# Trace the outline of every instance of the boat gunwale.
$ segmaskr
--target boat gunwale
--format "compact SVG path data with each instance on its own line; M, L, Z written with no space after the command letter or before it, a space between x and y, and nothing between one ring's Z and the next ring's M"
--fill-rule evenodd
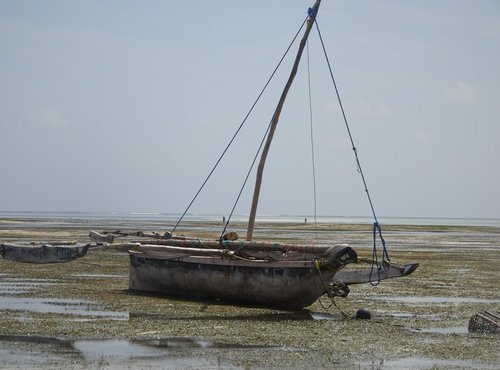
M179 253L172 252L152 251L145 251L129 250L128 254L147 259L165 260L182 262L187 263L191 263L211 265L219 265L241 267L272 268L305 268L309 269L318 267L317 260L288 261L284 260L266 260L260 259L256 260L244 259L238 257L230 256L212 255L197 256L186 254L181 256Z

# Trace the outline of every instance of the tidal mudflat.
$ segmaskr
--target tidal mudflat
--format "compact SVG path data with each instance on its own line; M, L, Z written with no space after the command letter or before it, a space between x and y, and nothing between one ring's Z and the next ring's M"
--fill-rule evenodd
M0 368L7 368L224 368L258 369L263 368L320 368L387 369L412 368L474 368L495 369L500 366L500 336L492 334L471 334L467 329L469 318L475 313L486 310L500 310L500 228L488 227L384 225L384 232L392 262L420 262L420 267L409 277L384 281L375 287L369 284L352 286L350 296L336 299L337 308L326 299L319 300L306 310L295 312L224 305L219 302L199 302L171 299L163 296L139 294L128 290L128 254L107 249L92 250L83 258L64 264L36 265L0 260ZM3 219L0 223L0 242L63 241L87 242L89 229L104 230L149 230L161 232L165 226L160 222L145 222L125 220ZM313 240L322 245L329 240L352 245L361 256L370 257L373 241L370 225L351 225L287 223L264 223L258 225L254 238L298 243ZM177 232L217 238L221 226L216 223L188 222ZM355 320L351 318L360 307L372 313L372 320ZM235 225L234 230L243 234L243 225Z

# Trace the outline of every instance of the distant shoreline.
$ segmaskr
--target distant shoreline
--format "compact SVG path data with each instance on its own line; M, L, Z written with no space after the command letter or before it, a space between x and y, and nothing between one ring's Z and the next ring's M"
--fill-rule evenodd
M170 223L178 221L181 215L176 213L120 212L57 212L35 211L0 211L0 219L47 220L89 220L116 221L159 222ZM482 218L448 218L426 217L379 217L378 221L382 225L448 226L461 226L500 227L500 219ZM315 219L318 224L372 224L374 221L372 217L362 216L319 216L315 217L308 215L264 215L257 217L257 223L273 223L314 224ZM193 214L186 214L182 221L189 222L222 222L224 215L206 214ZM244 215L236 215L231 218L232 223L246 223L248 217Z

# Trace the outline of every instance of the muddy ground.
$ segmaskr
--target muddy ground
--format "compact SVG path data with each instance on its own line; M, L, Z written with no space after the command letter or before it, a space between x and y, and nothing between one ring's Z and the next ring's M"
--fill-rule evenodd
M467 333L468 321L473 314L486 310L500 310L500 227L413 226L385 226L384 233L392 262L420 262L420 267L409 277L385 281L375 287L368 284L352 286L349 297L336 299L337 309L325 297L299 313L259 308L230 306L215 302L192 302L128 291L128 254L106 249L92 250L83 258L68 263L44 265L24 264L0 259L0 368L231 368L251 369L268 368L333 368L376 369L423 368L477 368L494 369L500 367L500 335ZM63 241L88 242L88 230L144 230L165 231L162 223L116 220L0 219L0 242ZM332 240L336 243L348 243L363 256L370 257L373 243L370 225L267 224L259 224L253 238L260 240L273 239L296 243L313 240L322 245ZM221 224L189 222L176 232L216 238ZM372 320L355 320L351 318L360 307L372 313ZM242 224L232 228L243 235Z

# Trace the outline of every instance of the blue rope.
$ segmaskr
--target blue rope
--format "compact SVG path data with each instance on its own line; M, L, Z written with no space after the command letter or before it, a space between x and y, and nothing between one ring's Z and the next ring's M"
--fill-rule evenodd
M372 286L377 286L380 282L380 272L382 268L384 271L388 271L390 264L390 260L387 249L386 245L385 240L382 235L381 225L377 222L374 222L373 227L373 251L372 260L369 278L369 281ZM380 266L378 262L377 243L376 244L377 237L378 232L382 245L383 249L382 256L382 263ZM377 278L375 281L373 278L373 274L376 267Z
M308 15L309 17L313 17L315 18L317 14L318 10L318 8L314 9L311 7L309 7L308 10Z

